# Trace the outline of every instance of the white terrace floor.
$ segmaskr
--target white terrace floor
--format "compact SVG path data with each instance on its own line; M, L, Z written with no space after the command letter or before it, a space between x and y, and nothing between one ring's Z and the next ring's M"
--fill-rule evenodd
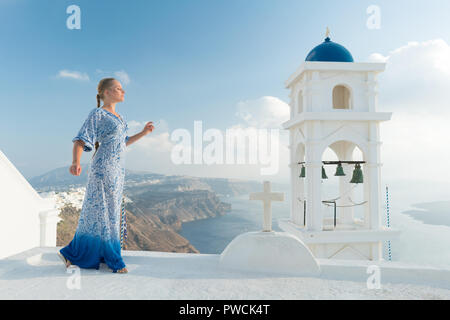
M99 270L91 269L80 269L80 287L76 289L75 273L68 273L56 254L60 247L32 249L5 259L0 259L0 299L205 299L369 299L450 299L450 290L418 285L382 283L381 289L368 289L365 282L328 280L324 278L307 278L256 273L225 271L219 265L220 255L214 254L176 253L145 251L122 251L123 257L129 271L128 274L113 273L104 263ZM75 288L70 289L74 284Z

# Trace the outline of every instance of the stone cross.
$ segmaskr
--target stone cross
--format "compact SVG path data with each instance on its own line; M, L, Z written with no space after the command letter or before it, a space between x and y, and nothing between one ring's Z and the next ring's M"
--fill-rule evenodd
M250 194L249 200L262 200L264 208L263 225L263 232L268 232L272 231L271 224L272 224L271 209L271 201L284 201L284 193L277 193L271 192L271 185L269 181L264 181L264 191Z

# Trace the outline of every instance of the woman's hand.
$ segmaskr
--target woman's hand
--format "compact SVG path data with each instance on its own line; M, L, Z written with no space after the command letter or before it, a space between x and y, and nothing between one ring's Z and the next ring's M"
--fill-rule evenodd
M154 130L153 121L149 121L151 122L147 122L147 123L142 131L145 135L153 131Z
M79 176L81 173L82 168L81 168L80 164L76 163L71 165L69 170L72 175Z

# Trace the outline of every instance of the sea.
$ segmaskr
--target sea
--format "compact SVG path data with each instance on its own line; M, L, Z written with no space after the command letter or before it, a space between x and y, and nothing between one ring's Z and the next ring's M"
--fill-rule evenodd
M222 202L230 203L232 207L231 212L227 212L225 215L183 223L179 234L188 240L196 248L202 253L213 254L221 253L232 239L241 234L246 232L257 231L261 231L263 224L263 206L262 201L253 200L249 200L249 194L238 196L218 196ZM280 232L284 231L278 227L277 220L281 218L288 218L290 214L289 199L285 193L285 200L281 202L276 201L272 202L272 230Z
M447 212L450 212L450 201L437 201L423 204L419 203L414 205L405 203L394 205L390 208L384 207L382 221L386 226L387 218L386 213L390 209L390 227L401 231L400 237L392 241L384 241L383 246L383 259L388 260L428 266L450 268L450 226ZM263 223L263 205L261 201L249 200L249 194L237 196L219 196L220 200L232 204L232 210L222 216L183 223L179 233L184 237L196 248L202 253L209 254L220 254L233 239L243 233L253 231L261 231ZM290 205L289 192L285 192L285 200L281 202L272 202L272 230L280 232L284 232L279 227L277 221L282 218L290 218ZM355 217L362 217L364 212L362 207L355 210ZM330 208L330 216L332 216L332 208Z

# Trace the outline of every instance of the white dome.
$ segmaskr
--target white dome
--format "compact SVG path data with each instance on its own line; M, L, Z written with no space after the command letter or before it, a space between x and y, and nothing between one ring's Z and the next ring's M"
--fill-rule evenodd
M284 232L264 232L250 232L242 234L233 239L221 254L220 261L221 267L237 270L257 272L264 272L302 276L312 276L320 274L320 268L318 263L309 249L302 241L295 236Z

